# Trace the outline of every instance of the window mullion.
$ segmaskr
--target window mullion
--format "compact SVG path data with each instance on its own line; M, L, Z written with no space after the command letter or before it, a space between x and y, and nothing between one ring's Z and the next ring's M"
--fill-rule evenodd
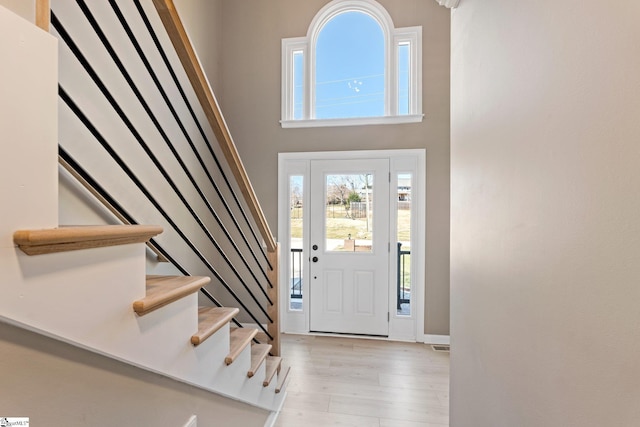
M282 97L281 116L283 120L295 120L295 85L296 81L295 77L295 55L300 53L303 57L302 64L302 85L301 89L303 106L302 119L306 118L304 109L304 105L306 94L305 80L306 72L306 67L305 60L308 55L308 43L305 37L300 38L291 38L282 40Z

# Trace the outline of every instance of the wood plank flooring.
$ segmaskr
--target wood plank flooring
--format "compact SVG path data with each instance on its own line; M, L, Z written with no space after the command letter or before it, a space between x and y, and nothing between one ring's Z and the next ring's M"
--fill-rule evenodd
M288 395L275 427L324 427L328 426L379 427L441 427L449 425L449 353L434 352L430 345L338 337L282 335L282 353L292 367L291 378L287 387Z

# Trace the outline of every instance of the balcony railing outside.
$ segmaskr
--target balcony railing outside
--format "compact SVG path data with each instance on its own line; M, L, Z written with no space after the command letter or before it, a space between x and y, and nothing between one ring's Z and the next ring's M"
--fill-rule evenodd
M303 293L302 289L303 279L303 259L303 249L299 248L291 248L290 271L290 291L289 310L302 310L302 303Z
M410 262L411 250L402 250L402 243L398 241L397 262L397 308L400 314L410 314L410 308L401 306L404 304L410 304L411 298L411 285ZM291 257L290 264L291 268L290 275L290 309L296 310L302 308L302 299L303 295L302 290L302 264L303 250L300 248L291 248Z
M291 248L291 293L290 297L293 299L302 299L302 256L303 250L299 248Z
M402 310L402 314L405 314L403 309L402 304L409 304L411 296L411 286L410 263L410 258L411 250L401 250L402 243L398 241L397 260L397 310Z

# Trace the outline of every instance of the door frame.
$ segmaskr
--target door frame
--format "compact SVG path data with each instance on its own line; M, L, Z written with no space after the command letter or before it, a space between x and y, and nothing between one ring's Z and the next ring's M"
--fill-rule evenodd
M279 272L281 333L310 334L309 300L309 280L302 280L303 305L301 310L291 310L289 306L289 272L291 268L289 229L289 176L303 175L303 206L309 206L309 181L311 160L352 159L367 159L386 158L390 160L391 188L397 188L397 173L410 172L414 175L412 186L412 210L416 210L412 217L412 257L421 260L425 260L426 220L426 149L408 149L404 150L376 150L278 153L278 239L281 248L280 267ZM424 334L425 302L425 262L411 262L412 286L412 316L398 316L395 309L396 295L395 281L397 268L395 261L397 253L396 245L392 243L389 259L389 340L422 341ZM397 197L390 197L390 236L396 236L397 210ZM309 238L309 210L303 210L303 232L305 240ZM303 278L309 278L309 267L306 243L303 247Z

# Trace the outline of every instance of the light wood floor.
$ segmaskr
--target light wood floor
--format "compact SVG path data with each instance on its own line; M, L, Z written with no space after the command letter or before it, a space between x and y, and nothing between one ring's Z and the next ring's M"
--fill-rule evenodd
M430 345L337 337L282 335L282 355L292 367L291 377L287 386L288 396L275 426L282 427L370 426L375 427L441 427L449 425L449 353L434 352Z

